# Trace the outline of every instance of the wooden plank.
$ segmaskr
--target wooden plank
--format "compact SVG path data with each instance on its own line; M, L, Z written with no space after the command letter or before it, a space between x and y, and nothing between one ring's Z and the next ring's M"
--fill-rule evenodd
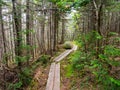
M55 61L58 62L62 60L63 59L73 51L71 50L68 51L62 56Z
M74 51L78 50L77 49L77 45L74 45L73 48Z
M72 49L68 50L65 50L67 51L63 53L54 60L57 62L59 62L60 61L68 55L73 51L77 50L77 46L75 44Z
M55 74L54 83L53 90L60 90L60 63L57 63L56 66L55 70Z
M57 59L56 58L56 62L57 62L63 59L69 51L68 49L63 55L59 55L61 56Z
M48 79L47 81L46 90L53 90L54 81L54 77L55 67L55 63L52 63L50 69Z
M54 59L54 61L57 61L58 62L68 55L70 54L68 53L72 53L70 52L77 50L77 46L75 44L72 49L64 51L64 52Z
M67 50L65 51L53 60L55 61L57 60L64 55L65 53L69 51L70 50Z

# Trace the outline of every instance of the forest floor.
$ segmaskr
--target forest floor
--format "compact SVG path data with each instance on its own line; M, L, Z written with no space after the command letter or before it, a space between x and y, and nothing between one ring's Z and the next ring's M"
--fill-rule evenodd
M84 68L83 70L79 71L78 71L75 73L69 72L72 71L70 65L71 65L70 58L73 55L71 54L69 55L60 61L60 90L104 90L99 88L101 88L101 85L95 82L95 77L91 72L89 68ZM42 64L38 66L39 67L35 70L34 74L34 77L31 83L26 90L46 90L46 86L49 73L51 62L49 63L45 66L42 66ZM52 63L54 59L60 56L61 56L62 51L64 54L65 49L59 49L59 51L54 55L55 56L51 58ZM119 68L115 69L113 66L112 69L110 72L114 72ZM114 59L120 61L120 58L118 57ZM62 55L63 57L65 56L63 55ZM116 72L115 75L117 75Z
M96 88L98 87L94 86L94 83L90 82L86 82L89 77L92 77L90 73L85 73L87 74L81 77L82 76L73 75L69 75L72 73L68 71L71 69L69 68L70 64L69 58L70 56L66 57L61 63L61 90L100 90Z
M74 73L69 71L72 71L70 66L71 66L70 58L72 54L71 54L68 56L63 60L62 60L60 65L61 67L61 72L60 70L61 76L61 90L105 90L106 89L101 89L102 87L103 86L99 83L96 83L95 80L95 76L91 73L90 69L86 68L79 72L78 72L75 71ZM120 71L119 73L120 68L112 67L111 71L110 72L115 74L112 75L116 76L115 75L118 77L119 76L120 78ZM120 57L116 58L115 59L119 61L120 61ZM120 90L118 89L113 89L116 90Z
M45 90L45 88L48 76L50 65L49 63L46 67L40 65L35 71L34 73L34 77L31 83L26 90Z

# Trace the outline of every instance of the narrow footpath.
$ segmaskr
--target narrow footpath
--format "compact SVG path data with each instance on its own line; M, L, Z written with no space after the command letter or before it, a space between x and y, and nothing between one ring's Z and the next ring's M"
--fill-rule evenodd
M46 88L46 90L60 90L60 61L62 60L68 55L72 52L76 50L77 50L77 46L75 44L72 49L68 50L65 51L53 60L54 61L51 65L48 78Z

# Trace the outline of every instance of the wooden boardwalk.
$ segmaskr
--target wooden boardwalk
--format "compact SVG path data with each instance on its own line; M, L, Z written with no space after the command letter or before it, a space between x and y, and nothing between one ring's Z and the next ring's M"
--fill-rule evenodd
M60 61L62 60L73 51L77 50L77 46L75 44L72 49L64 51L64 52L54 59L55 62L52 63L50 69L48 78L46 88L46 90L60 90Z

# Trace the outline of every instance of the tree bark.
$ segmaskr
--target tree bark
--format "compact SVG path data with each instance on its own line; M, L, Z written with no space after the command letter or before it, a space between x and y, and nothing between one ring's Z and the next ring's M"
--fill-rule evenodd
M21 65L21 59L20 58L22 54L21 45L22 47L22 36L21 31L22 27L21 29L22 25L21 24L21 2L17 0L12 0L13 10L13 14L14 22L15 26L14 24L16 32L15 45L15 53L17 58L18 64L18 68L21 72L21 67L22 63Z
M62 31L61 40L61 44L65 43L64 42L65 32L65 21L66 20L62 19Z

